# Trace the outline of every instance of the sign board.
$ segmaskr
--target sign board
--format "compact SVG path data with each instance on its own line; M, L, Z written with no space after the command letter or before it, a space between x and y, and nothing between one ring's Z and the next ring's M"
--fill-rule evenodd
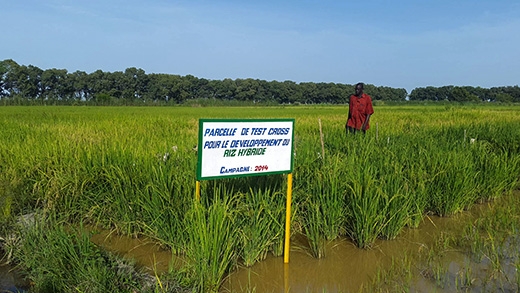
M204 180L228 177L255 176L260 175L291 173L293 166L293 155L294 119L199 119L198 161L197 180Z

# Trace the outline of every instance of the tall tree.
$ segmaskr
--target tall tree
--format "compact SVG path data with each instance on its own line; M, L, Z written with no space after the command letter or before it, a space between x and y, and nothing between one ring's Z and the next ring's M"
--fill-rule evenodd
M92 97L92 93L89 85L88 74L83 71L77 71L70 73L68 79L71 84L72 82L72 88L74 98L79 101L90 101Z
M64 100L73 97L73 84L69 83L68 77L67 70L63 69L47 69L41 73L41 100Z

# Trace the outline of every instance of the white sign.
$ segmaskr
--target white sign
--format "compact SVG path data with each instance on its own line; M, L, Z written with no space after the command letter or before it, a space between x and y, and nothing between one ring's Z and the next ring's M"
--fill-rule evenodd
M222 177L230 177L263 175L279 173L292 173L292 164L294 119L232 120L221 120L199 119L198 167L197 176L198 180Z

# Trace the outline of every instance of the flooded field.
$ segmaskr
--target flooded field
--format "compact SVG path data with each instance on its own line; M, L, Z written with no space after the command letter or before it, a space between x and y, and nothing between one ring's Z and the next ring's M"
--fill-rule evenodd
M518 276L518 268L511 264L518 263L518 254L509 255L510 261L498 270L490 257L476 261L469 251L450 248L441 253L436 252L438 270L436 279L434 269L429 268L421 256L444 240L448 236L454 238L462 237L464 227L486 216L493 214L492 207L504 204L501 199L495 202L476 205L469 210L450 217L427 216L417 229L406 229L394 240L379 240L369 249L359 249L349 240L343 239L330 242L326 248L327 257L320 259L312 257L305 238L301 236L292 239L289 264L284 264L283 257L268 256L266 260L257 263L251 267L240 267L225 278L219 292L371 292L371 287L377 279L389 278L382 272L407 263L412 264L411 277L407 285L415 292L452 292L456 291L475 292L493 291L492 288L499 288L506 292L515 292L514 281ZM85 231L92 235L90 239L97 245L122 257L135 261L136 266L152 274L166 273L170 267L177 267L182 261L150 239L121 236L107 231L90 228ZM12 265L2 264L0 268L0 292L23 292L29 285ZM492 286L479 280L484 280L491 274L496 284ZM516 190L512 196L517 204L520 191ZM466 282L472 282L470 286L464 287L464 277ZM400 280L381 280L385 283ZM511 247L512 251L519 248ZM438 280L443 280L442 286Z
M417 254L432 246L442 233L461 234L463 226L477 217L487 205L479 205L468 211L449 218L445 218L434 216L427 217L418 229L406 229L394 240L378 240L371 249L359 249L350 241L345 239L331 242L327 247L327 256L321 260L311 257L303 239L294 241L291 251L289 264L284 264L282 258L270 257L266 260L256 264L250 268L242 268L230 275L225 281L222 292L246 292L250 289L256 288L256 292L357 292L372 282L380 270L390 268L396 259L410 258L411 262L417 262ZM435 284L423 279L417 275L416 290L420 292L430 292L435 289ZM466 258L463 251L453 252L449 266L463 266Z
M344 107L226 107L212 108L162 107L5 107L0 110L0 159L0 225L0 248L9 251L11 263L18 263L35 292L165 292L188 290L194 292L389 292L520 291L519 229L520 201L510 199L518 197L520 166L520 135L518 106L474 105L408 105L379 107L373 122L379 127L363 136L344 136ZM196 181L198 165L197 127L202 119L295 119L293 161L294 167L290 174L281 174ZM285 266L283 238L288 187L292 185L290 262ZM83 234L86 225L97 227ZM19 223L24 216L32 220L27 223ZM515 189L514 196L502 202ZM9 268L5 280L11 278Z
M445 235L462 235L462 229L469 223L479 218L483 213L488 212L492 204L501 204L498 202L475 205L470 210L448 217L428 216L417 229L406 229L394 240L378 240L371 249L359 249L350 240L344 239L333 241L326 246L327 256L321 259L317 259L311 256L305 238L296 236L292 241L289 264L284 264L283 257L268 256L266 260L257 263L250 268L242 267L235 271L225 278L221 292L357 292L368 287L382 270L389 269L396 260L407 259L417 267L421 267L419 255L431 248ZM167 271L173 259L170 252L162 249L151 241L118 236L105 232L94 233L91 240L99 245L124 257L135 259L137 264L151 271L162 273ZM442 261L444 278L456 278L466 271L483 275L493 268L489 261L473 262L467 251L457 250L449 250L443 257ZM442 289L425 273L421 274L421 270L416 270L412 286L415 292L452 292L457 289L449 283ZM509 271L501 271L510 279L515 278L515 268L511 267ZM514 196L520 196L520 191L515 191ZM479 292L483 288L473 290Z

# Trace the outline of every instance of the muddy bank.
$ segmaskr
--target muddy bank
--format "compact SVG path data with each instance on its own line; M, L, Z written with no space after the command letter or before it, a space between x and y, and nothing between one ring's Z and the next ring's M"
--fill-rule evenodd
M90 227L85 230L92 234L91 241L104 249L115 253L121 257L135 260L137 266L152 274L156 273L160 274L168 271L170 265L175 265L176 260L179 260L170 252L172 251L163 248L151 239L144 237L138 238L134 238L118 235L109 231L97 229Z

